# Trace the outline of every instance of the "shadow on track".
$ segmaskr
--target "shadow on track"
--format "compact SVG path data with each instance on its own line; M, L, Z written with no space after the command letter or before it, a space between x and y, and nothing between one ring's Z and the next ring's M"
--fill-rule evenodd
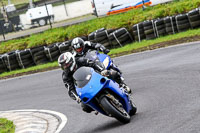
M134 115L136 116L131 117L131 120L132 122L125 124L121 123L118 121L114 119L114 120L104 123L102 123L102 125L96 128L91 130L92 131L87 131L87 133L99 133L97 132L101 133L99 132L105 132L110 130L110 131L116 128L120 128L121 126L125 126L131 123L137 119L138 115Z
M103 132L114 129L115 128L117 128L124 125L124 124L121 123L116 120L117 121L112 121L105 123L100 126L96 128L91 131L87 132L90 133Z

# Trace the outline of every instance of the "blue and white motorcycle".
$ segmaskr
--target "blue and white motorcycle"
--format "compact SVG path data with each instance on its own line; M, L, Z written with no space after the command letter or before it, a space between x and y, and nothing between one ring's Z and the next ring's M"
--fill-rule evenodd
M128 95L124 89L125 88L120 88L119 84L114 81L103 76L90 67L81 67L75 72L73 76L76 87L76 90L78 95L83 103L89 106L97 112L99 112L107 116L110 116L115 118L121 122L126 123L130 122L130 116L134 115L136 113L137 109L136 107L130 99L129 95ZM111 64L111 60L109 56L104 54L99 55L96 54L101 63L102 61L105 67L107 65L106 69Z

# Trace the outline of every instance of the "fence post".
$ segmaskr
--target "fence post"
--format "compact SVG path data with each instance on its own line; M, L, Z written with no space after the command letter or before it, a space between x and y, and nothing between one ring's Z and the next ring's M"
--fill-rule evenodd
M4 30L1 23L0 22L0 26L2 33L2 35L5 42L5 37Z
M143 6L142 7L144 12L145 8L145 7L144 3L145 5L144 0L142 0Z
M48 17L49 23L52 30L52 25L49 14L48 9L46 4L46 0L45 3L45 5Z
M65 0L63 0L65 10L66 14L67 17L68 15L68 14L66 6Z

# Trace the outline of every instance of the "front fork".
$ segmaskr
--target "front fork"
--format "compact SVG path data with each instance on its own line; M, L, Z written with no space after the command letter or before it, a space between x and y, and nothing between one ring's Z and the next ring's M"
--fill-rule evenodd
M112 60L112 63L110 67L111 67L111 69L115 70L120 73L121 76L122 73L119 69L113 62Z

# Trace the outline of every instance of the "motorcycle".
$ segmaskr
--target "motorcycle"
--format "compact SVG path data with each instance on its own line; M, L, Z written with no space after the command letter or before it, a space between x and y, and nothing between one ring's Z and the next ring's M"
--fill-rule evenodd
M123 123L127 123L130 122L130 116L134 115L136 113L137 109L136 107L130 98L130 97L123 88L120 88L119 84L112 80L108 78L103 76L90 67L81 67L73 74L74 82L76 87L76 91L82 102L97 112L102 113L102 114L107 116L116 118L118 120Z
M113 62L110 57L111 56L109 56L105 54L100 53L97 51L93 50L89 50L85 55L85 58L87 58L94 61L100 65L102 66L102 64L104 68L108 70L113 69L120 73L121 75L121 72Z

